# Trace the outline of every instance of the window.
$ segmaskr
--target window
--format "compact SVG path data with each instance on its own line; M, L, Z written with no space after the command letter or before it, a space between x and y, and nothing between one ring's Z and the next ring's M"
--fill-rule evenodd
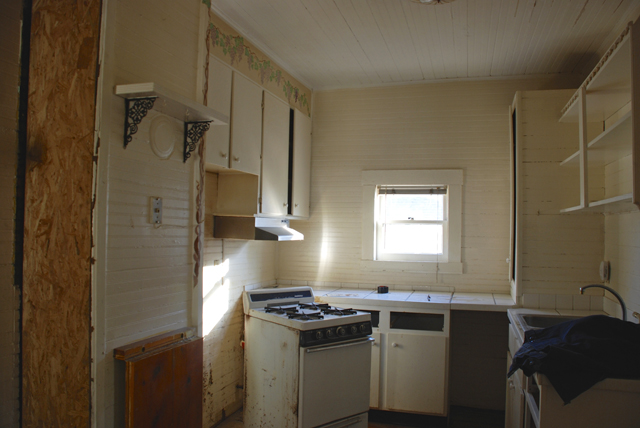
M376 270L420 272L462 273L461 253L461 218L462 170L405 170L403 171L366 171L362 172L363 201L362 268Z
M375 222L376 260L446 261L446 235L448 231L447 216L447 187L393 186L384 186L377 186Z

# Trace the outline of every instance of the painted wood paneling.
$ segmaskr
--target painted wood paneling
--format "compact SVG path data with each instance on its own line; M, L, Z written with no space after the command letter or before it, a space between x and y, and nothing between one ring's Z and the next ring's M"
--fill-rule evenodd
M604 229L604 220L601 214L560 214L559 210L571 206L571 199L579 196L579 170L560 167L560 163L578 149L578 124L567 124L558 122L561 110L574 91L562 91L522 91L520 110L517 114L522 137L519 143L522 155L521 175L522 185L521 245L522 251L521 257L522 275L520 280L522 292L528 294L577 294L580 287L586 284L598 282L598 267L604 253L603 237Z
M611 280L609 285L617 291L624 298L628 311L628 319L634 322L638 321L630 316L634 312L640 312L640 213L636 211L617 214L605 215L605 254L604 259L611 263ZM608 296L616 302L614 307L618 310L617 300L612 296Z
M297 78L315 90L414 82L437 79L527 76L550 74L571 74L586 75L628 22L637 19L640 14L640 5L634 0L609 1L493 0L460 0L445 4L427 5L407 0L359 0L332 2L317 0L273 0L268 2L227 0L212 0L213 9L271 57L290 70L294 71Z
M190 325L192 308L193 232L194 189L193 180L196 156L183 163L183 138L177 138L173 153L168 159L161 159L151 150L151 123L162 114L152 110L143 120L127 149L123 149L124 100L113 95L113 87L118 84L153 82L192 100L196 96L199 2L182 2L118 1L105 2L104 51L99 129L101 142L98 157L96 208L96 262L94 295L96 382L94 401L96 426L110 428L116 426L116 410L124 398L117 393L114 384L114 348L151 336ZM150 197L161 197L163 204L162 225L154 226L150 221ZM182 135L184 123L170 118L178 136Z
M103 95L97 195L96 280L95 299L97 360L96 411L97 427L116 427L116 401L124 399L116 394L113 381L114 362L112 354L114 348L153 335L191 325L199 309L192 306L199 298L193 295L193 264L195 189L198 160L195 154L184 164L182 160L182 141L178 142L170 159L159 159L150 148L150 123L160 114L151 110L126 150L123 146L124 100L112 95L113 85L152 81L176 93L195 99L203 92L198 86L198 52L202 6L199 1L184 2L108 1L106 26ZM203 271L204 381L203 426L212 426L242 406L242 390L237 387L243 383L241 338L243 329L241 295L244 287L276 283L276 243L229 241L216 240L205 235ZM163 223L156 228L149 221L149 197L163 197Z
M25 206L22 340L22 426L89 426L91 413L91 357L90 353L91 301L92 194L96 80L101 1L76 3L49 1L33 2L30 48L30 55Z
M499 82L473 82L443 83L322 92L316 93L312 134L311 214L309 221L292 222L292 226L305 235L305 240L279 245L278 279L373 284L441 285L454 287L456 291L509 292L507 259L509 252L509 143L507 108L516 90L524 88L537 89L563 84L547 80L507 80ZM389 272L368 272L360 269L362 205L361 174L363 170L394 169L429 169L464 169L462 239L462 260L465 269L462 275L422 274Z
M262 242L223 240L205 237L203 323L205 328L204 351L204 426L212 426L242 407L244 378L243 365L243 351L241 345L243 339L244 321L242 302L242 292L247 288L255 286L265 286L275 283L277 242ZM213 272L209 277L208 271Z
M21 2L5 2L0 7L0 69L0 132L0 198L3 202L0 206L0 427L15 428L19 427L20 383L19 375L20 325L20 291L15 287L14 278L15 236L17 155L18 151L18 123L17 116L20 61Z

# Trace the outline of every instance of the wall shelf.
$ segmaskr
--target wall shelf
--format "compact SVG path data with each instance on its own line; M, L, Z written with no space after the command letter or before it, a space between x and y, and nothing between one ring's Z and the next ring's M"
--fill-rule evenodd
M632 137L632 127L631 112L628 112L611 126L591 141L588 145L588 160L589 166L603 166L623 157L631 154L631 146L629 143ZM579 167L579 151L576 151L561 163L561 166Z
M628 26L609 51L600 62L584 83L586 90L588 108L587 113L587 121L591 122L604 120L612 115L622 106L630 102L631 98L631 43L629 35L630 30ZM560 122L579 122L578 97L574 95L564 108Z
M122 97L125 101L124 147L125 149L138 129L138 126L151 109L184 122L184 151L183 160L186 162L196 145L211 125L223 125L229 123L229 117L179 94L165 89L153 82L122 85L115 85L114 94Z
M595 68L562 110L561 122L577 123L579 128L579 148L559 165L577 170L580 182L579 205L560 210L561 214L578 211L611 213L636 210L640 204L640 175L637 170L640 166L640 133L634 132L634 128L638 128L640 119L640 55L637 48L640 47L640 28L630 22ZM588 130L602 123L602 130L605 124L616 121L590 141L587 141ZM590 194L590 188L600 194L603 189L606 195L613 195L608 198L587 202L595 196Z

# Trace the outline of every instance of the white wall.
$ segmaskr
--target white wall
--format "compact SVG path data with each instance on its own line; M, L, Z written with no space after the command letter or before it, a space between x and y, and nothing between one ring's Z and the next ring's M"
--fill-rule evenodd
M20 347L19 326L20 292L14 285L14 234L16 207L16 179L18 136L18 90L20 70L20 58L21 2L3 2L0 6L0 74L0 128L0 201L0 248L0 427L17 427L19 423L19 353Z
M292 280L357 284L419 285L442 285L454 287L456 291L496 292L509 293L507 258L509 254L509 127L508 108L517 90L533 90L574 86L575 82L555 82L549 79L515 80L462 81L321 92L315 94L312 151L311 214L310 221L292 222L293 227L305 234L305 241L288 243L279 247L279 280ZM463 201L462 256L464 275L369 272L360 269L362 203L361 176L362 170L383 169L428 169L461 168L464 172Z
M576 308L589 309L589 305L580 307L580 300L589 299L578 297L580 286L599 282L598 269L604 253L604 220L602 214L577 212L561 214L559 210L579 205L579 168L561 167L560 163L579 149L578 123L558 123L561 111L575 91L566 90L561 91L526 91L521 93L521 103L519 112L521 163L521 202L522 214L520 220L521 238L521 289L523 294L543 295L541 307L549 307L550 301L556 299L555 295L568 295L557 299L559 308L572 309L574 299L571 295L576 296ZM525 304L530 305L527 295Z
M629 320L635 322L639 320L632 318L632 312L640 312L640 212L634 210L633 212L605 215L605 259L611 262L611 280L609 285L615 289L623 298L627 306ZM619 306L615 297L609 296L612 300L610 304L605 305L605 309L614 310L619 314Z
M100 139L95 228L96 258L94 294L94 310L96 374L94 418L98 427L116 427L116 403L125 399L115 392L113 348L167 331L192 325L193 244L196 154L183 164L181 139L169 159L163 161L153 153L149 143L151 122L159 114L152 110L139 126L139 130L127 148L123 149L124 100L111 94L115 84L154 82L169 90L195 100L199 92L197 67L202 6L200 1L108 0L105 4L103 83L103 98L99 115ZM243 384L241 338L243 323L241 308L241 293L245 287L273 283L275 279L275 243L223 242L219 240L205 239L205 268L218 260L228 268L223 281L209 284L208 291L222 291L214 297L215 305L205 308L204 318L216 319L215 325L204 339L205 399L203 426L210 427L242 404L242 390L235 387ZM149 223L149 197L163 197L163 224L157 228ZM179 130L183 123L174 121Z

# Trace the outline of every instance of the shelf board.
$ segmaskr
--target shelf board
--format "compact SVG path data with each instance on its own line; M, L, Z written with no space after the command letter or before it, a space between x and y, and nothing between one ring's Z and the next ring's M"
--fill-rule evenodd
M594 167L603 166L631 154L632 128L631 112L628 112L612 125L588 143L587 161L590 167ZM579 151L576 151L559 165L564 166L579 167Z
M611 126L591 141L588 145L588 159L589 165L598 166L603 166L631 154L632 142L632 127L631 112L628 112Z
M592 122L603 121L631 101L631 46L630 37L627 36L613 51L586 87L587 121ZM574 96L570 102L570 106L560 118L560 122L578 122L578 98Z
M638 210L638 207L632 203L632 194L628 193L601 200L590 202L588 207L583 208L579 206L572 207L560 210L561 213L577 212L592 213L618 213Z
M578 211L585 209L581 206L573 206L575 207L571 207L563 209L560 210L561 213L566 213Z
M200 122L211 121L211 125L223 125L229 123L229 117L210 108L194 101L177 93L167 90L152 82L144 83L121 85L115 85L115 94L125 99L156 98L152 109L184 122Z
M613 197L597 201L589 202L589 208L596 208L619 203L624 202L631 202L632 198L632 193L620 195Z

